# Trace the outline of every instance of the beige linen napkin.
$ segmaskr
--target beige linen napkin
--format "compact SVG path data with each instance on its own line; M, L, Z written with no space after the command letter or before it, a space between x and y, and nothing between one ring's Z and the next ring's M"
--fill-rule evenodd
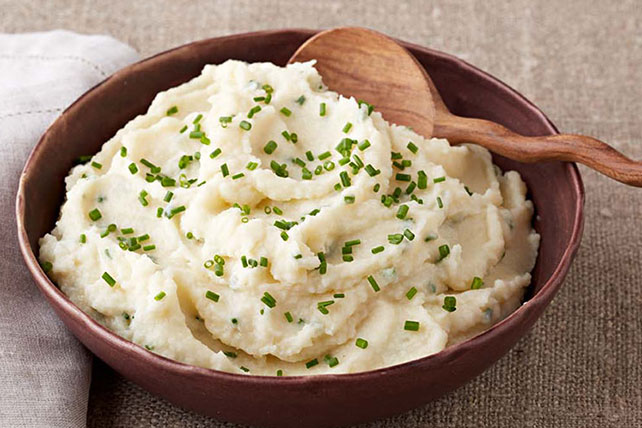
M91 356L64 327L37 289L24 264L18 248L15 215L15 198L20 173L28 155L47 126L77 97L118 69L136 60L139 56L132 48L107 36L85 36L63 31L54 31L43 33L15 34L0 34L0 331L0 427L85 427L91 370Z

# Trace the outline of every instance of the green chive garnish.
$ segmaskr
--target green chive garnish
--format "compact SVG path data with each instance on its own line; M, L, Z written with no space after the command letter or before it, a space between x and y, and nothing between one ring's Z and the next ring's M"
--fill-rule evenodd
M271 154L276 150L278 146L276 142L272 140L270 140L264 147L264 152L267 154Z
M409 150L414 154L416 154L418 152L418 148L411 140L407 145L408 150Z
M184 206L178 206L180 207L173 208L167 215L168 218L170 219L177 214L182 212L186 210L186 207Z
M324 360L328 365L331 368L339 364L339 359L328 354L324 356Z
M444 297L444 303L441 307L448 312L454 312L456 309L456 298L453 296L448 296Z
M417 291L418 290L414 287L411 287L406 294L406 296L408 300L412 300L412 298L416 295Z
M320 116L325 116L326 114L326 103L320 103L320 107L319 112Z
M440 261L447 257L450 253L450 250L448 245L446 244L439 246L439 257L437 261Z
M261 107L257 105L251 108L247 115L248 118L252 118L255 114L261 111Z
M239 179L245 176L245 174L241 172L242 173L238 173L232 176L233 181L234 180Z
M138 169L135 163L132 162L128 167L129 170L132 175L137 173L138 171Z
M396 217L400 219L405 219L407 214L409 210L409 208L407 205L403 204L404 205L400 205L397 212Z
M80 237L80 243L86 243L87 239L85 234L81 234Z
M299 105L303 105L306 99L304 95L301 95L295 102L299 104Z
M345 187L349 187L351 184L351 180L346 171L342 171L340 174L341 182L344 188Z
M415 234L410 230L409 229L405 229L403 233L404 236L410 241L411 241L415 238Z
M358 347L362 349L366 349L368 346L368 341L364 339L360 338L357 338L355 344Z
M443 208L443 202L441 198L439 197L437 197L436 200L437 204L440 209Z
M290 312L285 312L284 315L285 317L288 322L288 323L292 323L293 322L293 318Z
M276 371L276 376L278 377L282 377L283 375L283 370L280 369Z
M367 149L367 148L371 146L371 142L370 144L369 140L365 139L363 142L358 145L358 149L361 151L363 151Z
M243 120L239 123L239 127L242 129L247 131L251 129L252 126L251 123L244 120Z
M442 176L443 177L438 177L433 179L433 182L436 183L444 182L446 179L446 177Z
M181 134L185 132L188 128L188 127L189 126L185 125L179 130L179 134L180 132Z
M127 156L127 148L123 146L120 149L120 156L124 158L125 157Z
M270 308L274 308L276 305L276 299L267 292L264 292L264 294L261 300L264 304Z
M384 251L385 247L383 246L378 246L371 249L372 254L377 254Z
M223 177L227 177L229 174L229 169L226 163L225 163L220 166L220 167Z
M150 245L143 246L143 251L151 251L157 248L156 247L154 244L150 244Z
M215 158L219 155L221 154L222 150L219 148L215 149L210 155L210 158Z
M170 107L166 112L166 115L169 116L170 116L177 113L178 111L178 107L174 105L175 106Z
M154 300L159 301L163 299L166 295L167 294L163 291L160 291L154 298Z
M222 127L225 128L228 126L226 125L232 122L232 117L230 116L221 116L220 118L219 116L219 121Z
M144 190L143 190L139 193L139 197L138 198L140 202L143 206L147 206L149 204L146 198L148 195L148 193Z
M309 369L319 364L317 359L313 359L305 364L307 369Z
M343 128L342 131L344 133L348 133L352 127L353 126L352 123L348 122L347 122Z
M337 293L332 296L335 298L344 298L345 296L345 294L343 293Z
M427 187L427 176L425 172L423 171L418 171L417 187L420 189L426 189Z
M229 358L237 358L237 354L235 352L229 351L223 351L224 355L228 357Z
M344 195L344 202L347 204L353 204L355 201L355 196L350 195L346 195L345 197Z
M403 240L404 236L403 234L389 234L388 237L388 241L392 244L396 245L400 244Z
M102 275L102 279L111 287L112 287L116 284L116 280L107 272L104 272Z
M220 297L217 293L213 292L214 291L207 290L205 294L205 296L206 298L215 302L218 302Z
M289 238L289 234L288 236L287 232L283 231L280 234L281 238L285 241L287 241Z
M291 116L291 112L288 108L284 107L282 108L281 108L280 112L287 117Z
M409 174L397 173L395 177L396 180L398 181L409 182L411 181L411 177Z
M479 277L474 277L472 281L471 286L470 288L474 290L475 289L480 289L484 284L483 280Z
M92 161L91 164L91 166L97 169L101 169L102 168L102 164L98 163L99 162Z
M367 278L368 281L375 292L381 291L380 290L380 288L378 284L372 275L369 275Z
M416 321L414 321L406 320L404 324L404 330L411 331L418 331L420 326L420 323Z
M89 212L88 214L90 218L92 221L96 221L103 217L100 211L96 208L95 209Z
M246 367L242 366L238 367L244 372L250 372L250 369Z

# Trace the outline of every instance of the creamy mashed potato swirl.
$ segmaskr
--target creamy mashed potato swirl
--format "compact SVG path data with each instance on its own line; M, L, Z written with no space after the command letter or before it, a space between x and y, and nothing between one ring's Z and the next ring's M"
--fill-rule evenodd
M327 90L312 63L293 64L283 68L270 64L231 61L205 67L199 78L157 95L147 113L129 122L87 163L74 168L66 180L67 196L55 229L40 240L40 259L62 291L84 311L117 334L163 356L194 365L232 372L265 375L290 375L357 372L393 365L434 353L485 330L519 306L535 261L540 237L531 228L532 204L525 198L526 186L515 171L503 174L492 162L488 150L472 145L451 147L446 140L425 139L407 128L389 124L368 105Z

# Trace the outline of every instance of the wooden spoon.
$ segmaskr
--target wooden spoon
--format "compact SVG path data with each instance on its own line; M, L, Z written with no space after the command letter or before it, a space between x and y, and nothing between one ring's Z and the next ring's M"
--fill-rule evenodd
M451 144L468 142L480 145L507 158L523 162L549 161L554 160L579 162L625 184L642 187L642 163L630 159L605 143L592 137L570 134L530 137L519 135L496 123L486 120L461 117L451 114L426 71L408 51L390 38L380 33L362 28L342 27L321 32L304 42L290 59L289 63L316 60L316 67L328 87L345 96L367 101L375 106L389 122L409 126L425 137L447 138Z

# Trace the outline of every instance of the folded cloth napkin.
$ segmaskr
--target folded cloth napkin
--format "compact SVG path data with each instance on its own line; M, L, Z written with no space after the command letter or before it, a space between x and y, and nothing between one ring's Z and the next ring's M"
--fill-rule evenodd
M18 34L0 34L0 230L2 234L0 241L0 427L85 427L91 368L91 356L71 335L49 307L32 280L23 262L18 248L15 215L15 198L20 173L30 152L45 129L66 107L84 92L120 68L138 59L138 54L130 47L107 36L86 36L64 31L54 31L42 33Z

